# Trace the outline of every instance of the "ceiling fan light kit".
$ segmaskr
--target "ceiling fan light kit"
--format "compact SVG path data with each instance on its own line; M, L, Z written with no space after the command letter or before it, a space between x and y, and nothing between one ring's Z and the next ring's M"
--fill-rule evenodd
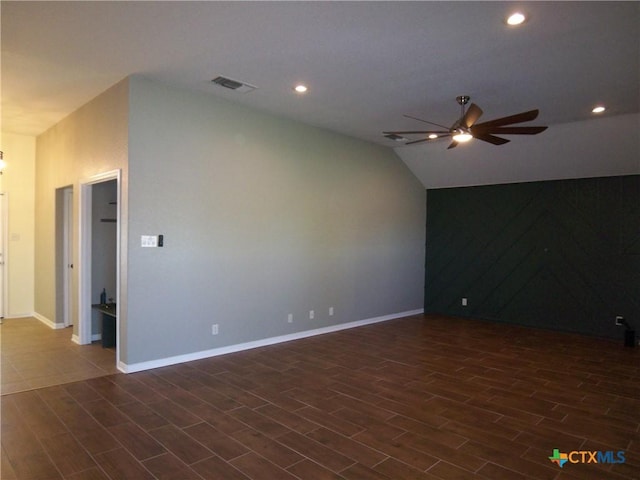
M455 148L459 143L467 142L474 138L496 145L502 145L511 141L495 134L506 135L534 135L546 130L547 126L509 126L511 125L534 120L540 112L536 109L496 119L481 123L476 123L483 113L482 109L472 102L465 113L465 106L470 102L470 95L461 95L456 97L457 102L461 107L461 117L450 127L407 115L405 117L445 129L446 130L398 131L386 131L382 133L387 136L392 135L402 136L407 135L420 135L425 138L408 141L406 145L433 140L444 137L452 137L452 142L447 149Z
M464 131L461 128L457 131L459 132L452 136L453 140L459 143L464 143L470 141L473 137L473 135Z

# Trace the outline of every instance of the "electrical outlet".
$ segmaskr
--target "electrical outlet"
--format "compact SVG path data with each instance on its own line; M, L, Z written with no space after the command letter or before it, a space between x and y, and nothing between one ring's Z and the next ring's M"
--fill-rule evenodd
M213 335L218 335L219 329L219 325L217 324L212 324L211 333Z
M288 323L293 323L293 316L292 314L288 314L288 315L287 319Z
M333 316L334 314L334 307L330 307L329 310L329 316Z
M467 298L462 298L461 304L463 305L461 306L466 306L468 305Z
M314 319L315 315L314 310L310 310L309 313L309 319Z
M624 324L623 323L624 317L622 316L616 316L615 319L615 324L616 326L620 326Z

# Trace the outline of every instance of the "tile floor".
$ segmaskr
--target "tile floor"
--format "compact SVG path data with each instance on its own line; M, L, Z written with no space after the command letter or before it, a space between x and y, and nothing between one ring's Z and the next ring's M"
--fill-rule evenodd
M118 374L2 396L2 479L75 480L135 479L372 480L394 479L625 480L640 478L640 349L625 349L620 342L477 321L427 316L416 316L130 375ZM625 463L569 463L560 468L548 459L555 447L561 451L624 451Z
M14 319L4 319L0 327L0 394L6 394L86 379L116 373L115 349L103 349L99 342L84 346L79 346L71 341L72 328L53 330L34 318L16 318Z

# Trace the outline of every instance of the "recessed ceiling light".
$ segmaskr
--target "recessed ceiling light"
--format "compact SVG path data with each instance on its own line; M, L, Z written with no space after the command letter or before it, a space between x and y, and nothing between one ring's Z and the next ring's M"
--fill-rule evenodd
M512 14L506 19L506 23L509 25L514 26L519 25L525 22L526 18L525 15L520 12L517 12Z
M596 113L596 114L604 112L607 109L603 106L599 105L600 106L597 106L592 109L592 113Z
M429 139L437 139L438 137L438 135L434 133L430 134L428 136Z
M306 85L302 84L299 84L294 87L294 91L301 94L305 93L308 91L308 87Z

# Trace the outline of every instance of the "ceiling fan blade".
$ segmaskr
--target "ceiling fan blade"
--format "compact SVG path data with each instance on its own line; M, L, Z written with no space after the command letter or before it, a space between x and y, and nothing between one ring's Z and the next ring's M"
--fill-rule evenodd
M484 133L495 134L517 134L534 135L544 131L549 127L543 126L535 126L519 127L500 127L485 129L480 129L480 134ZM473 132L476 131L474 127Z
M488 133L480 133L478 134L474 133L473 135L476 139L480 140L497 145L501 145L509 142L510 140L495 136Z
M445 126L437 123L435 123L428 121L415 117L408 115L403 115L404 117L419 121L425 123L443 128L448 130L448 127Z
M540 114L538 109L533 110L509 116L496 119L478 124L474 126L477 128L488 128L501 127L507 125L529 121L534 120Z
M458 144L458 142L454 140L453 140L449 146L448 145L447 149L451 149L456 147Z
M460 121L460 124L467 128L471 128L480 117L483 113L482 109L474 103L472 103L469 108Z
M430 140L432 139L427 138L423 138L423 139L406 142L405 145L409 145L418 143L425 142Z
M410 134L447 134L451 133L447 130L448 131L435 131L432 130L428 131L391 131L393 132L387 131L383 132L383 134L393 134L397 135Z

